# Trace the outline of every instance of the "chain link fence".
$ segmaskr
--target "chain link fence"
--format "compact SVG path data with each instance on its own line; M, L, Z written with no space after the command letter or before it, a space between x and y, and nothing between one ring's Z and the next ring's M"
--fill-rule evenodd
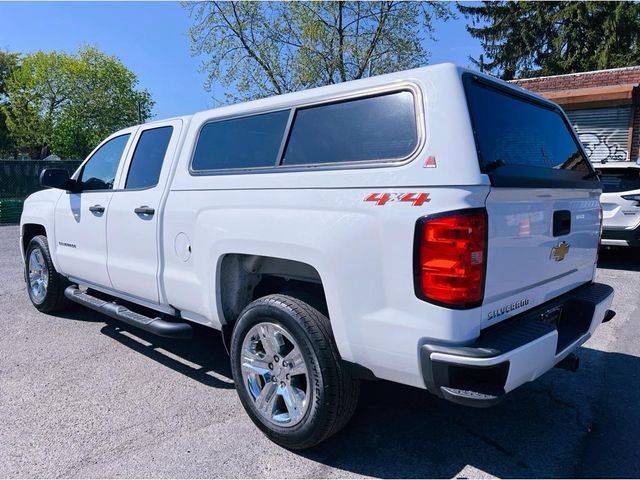
M80 166L80 161L59 161L29 160L0 160L0 224L15 223L19 222L24 201L30 194L42 189L39 182L39 177L42 170L46 168L64 168L71 174Z

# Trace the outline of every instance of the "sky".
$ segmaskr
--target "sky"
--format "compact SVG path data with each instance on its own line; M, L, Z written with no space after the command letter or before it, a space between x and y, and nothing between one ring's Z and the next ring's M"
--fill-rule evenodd
M24 53L55 50L73 53L82 45L92 45L109 54L117 56L128 68L137 74L140 87L148 89L156 103L153 112L155 120L207 109L215 106L212 94L204 89L206 74L200 71L202 59L191 56L188 32L191 22L188 11L176 2L0 2L0 49ZM430 63L452 62L469 67L469 55L477 57L481 50L480 44L465 31L465 19L458 14L458 20L436 21L434 25L437 42L427 40L425 45L431 53ZM218 98L222 98L222 90L215 92Z

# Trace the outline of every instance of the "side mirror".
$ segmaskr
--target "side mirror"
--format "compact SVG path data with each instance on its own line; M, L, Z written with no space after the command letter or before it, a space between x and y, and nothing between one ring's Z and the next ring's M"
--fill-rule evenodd
M78 192L78 186L75 180L70 179L69 174L66 169L53 168L43 169L40 175L40 184L45 187L50 187L74 192Z

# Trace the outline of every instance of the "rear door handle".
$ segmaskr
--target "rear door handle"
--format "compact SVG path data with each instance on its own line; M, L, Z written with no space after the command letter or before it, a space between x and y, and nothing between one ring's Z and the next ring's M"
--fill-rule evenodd
M155 211L153 208L146 206L142 206L134 209L134 212L139 215L145 215L150 216L154 215Z
M105 209L106 208L100 205L94 205L89 207L89 211L95 214L100 214L104 213Z

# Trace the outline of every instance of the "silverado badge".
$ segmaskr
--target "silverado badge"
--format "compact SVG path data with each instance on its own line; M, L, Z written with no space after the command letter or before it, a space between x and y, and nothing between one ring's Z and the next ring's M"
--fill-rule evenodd
M552 248L550 258L554 259L557 262L564 260L565 256L569 253L570 246L567 242L563 241L556 246Z

